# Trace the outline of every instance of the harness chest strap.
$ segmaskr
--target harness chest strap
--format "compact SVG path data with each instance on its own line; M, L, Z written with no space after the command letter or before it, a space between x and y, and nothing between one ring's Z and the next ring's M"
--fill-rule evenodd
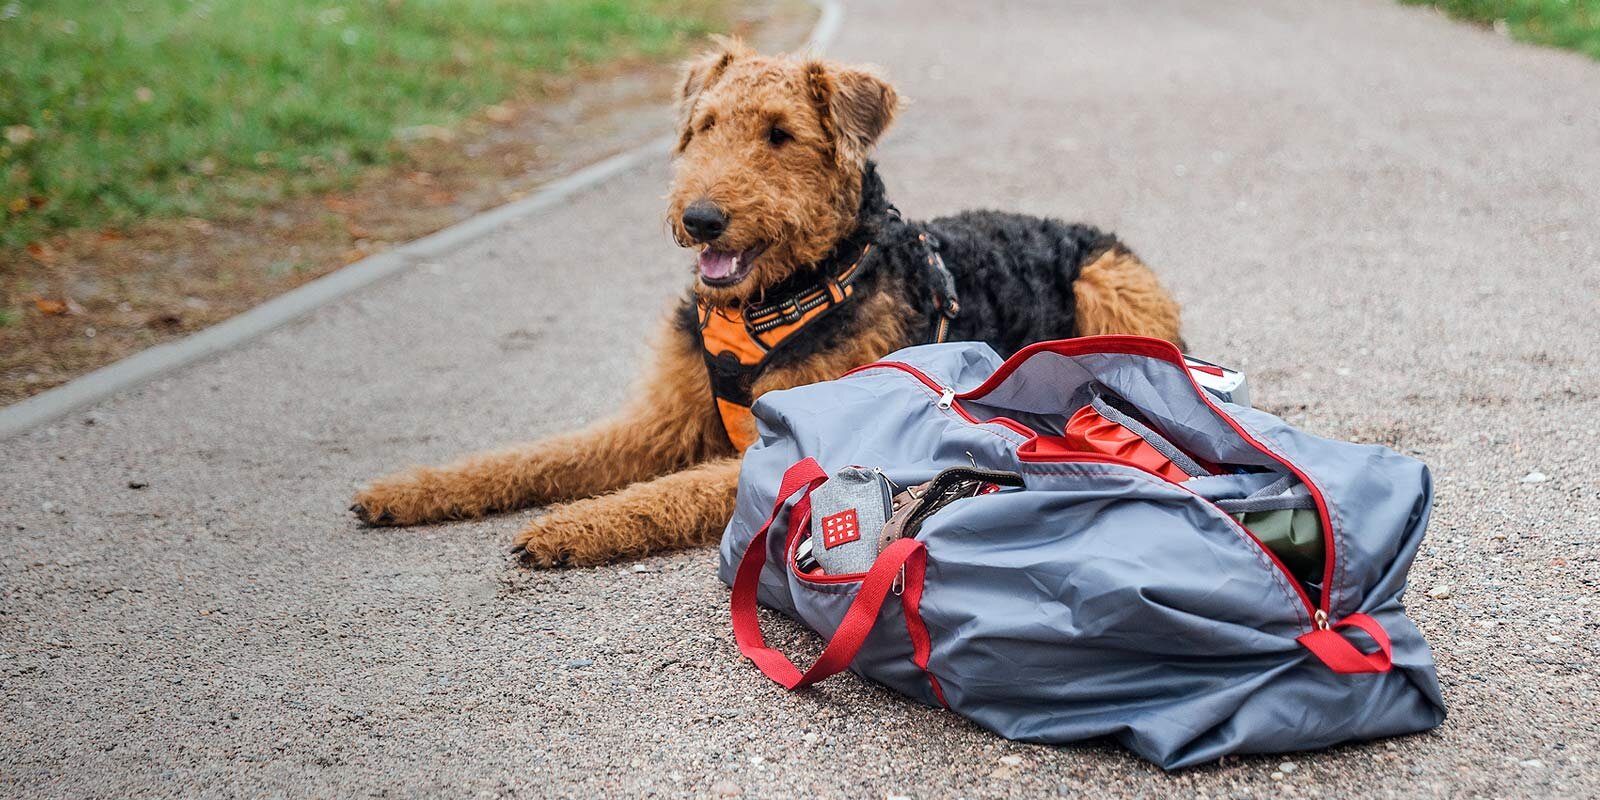
M772 351L834 307L848 300L854 293L854 282L872 246L869 242L853 263L839 273L828 277L819 285L770 303L738 309L718 307L699 300L700 337L714 400L726 434L736 449L742 451L755 441L750 407L753 402L753 387Z
M699 301L699 332L714 401L726 434L736 449L742 451L756 440L751 410L753 387L774 350L834 308L854 296L854 285L873 246L868 242L854 262L837 274L824 279L822 283L780 300L739 310L713 306L703 301ZM943 343L948 333L948 323L959 311L954 280L937 251L937 242L928 233L918 233L934 283L933 300L939 316L929 340Z

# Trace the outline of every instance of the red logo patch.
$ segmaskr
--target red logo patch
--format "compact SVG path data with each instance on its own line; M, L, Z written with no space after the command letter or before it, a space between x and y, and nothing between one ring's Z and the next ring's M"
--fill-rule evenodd
M852 508L822 518L823 544L825 549L830 549L839 545L860 540L860 531L856 511Z

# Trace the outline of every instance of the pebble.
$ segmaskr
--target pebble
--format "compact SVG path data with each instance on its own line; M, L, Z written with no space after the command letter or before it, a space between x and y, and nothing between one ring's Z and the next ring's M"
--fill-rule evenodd
M1545 766L1541 759L1533 758L1535 759L1527 759L1519 762L1521 766L1533 769L1541 769Z
M1521 478L1521 482L1528 484L1545 482L1549 480L1549 476L1539 471L1531 471Z
M55 501L46 501L41 505L42 510L48 513L59 514L65 514L66 510L65 506Z
M717 781L711 785L710 790L713 795L719 797L735 797L741 794L741 789L736 785L727 781Z
M1292 773L1297 769L1297 765L1290 761L1285 761L1280 764L1278 768L1279 771L1285 773Z
M1000 758L1000 763L1004 765L1013 767L1021 765L1023 762L1023 757L1016 755L1008 755Z
M1440 585L1430 589L1427 593L1428 597L1437 600L1447 599L1451 597L1451 587L1448 585Z
M593 659L583 658L585 659L575 659L569 660L566 664L567 669L574 669L583 668L591 666L595 663Z
M1270 774L1270 778L1275 781L1280 781L1284 779L1284 773L1280 771L1275 771Z

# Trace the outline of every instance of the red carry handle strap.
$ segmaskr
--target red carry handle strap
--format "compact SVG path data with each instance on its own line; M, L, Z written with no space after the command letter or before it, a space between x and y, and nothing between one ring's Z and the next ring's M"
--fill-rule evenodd
M1392 665L1392 647L1390 638L1378 622L1366 614L1353 613L1329 628L1319 629L1296 638L1334 672L1342 674L1381 673L1389 671ZM1378 650L1371 653L1363 652L1337 631L1346 627L1356 627L1368 634L1378 646Z
M767 677L791 690L811 685L847 668L873 628L885 600L905 567L904 586L921 585L927 554L922 543L913 539L900 539L884 550L866 575L856 595L834 635L816 662L803 674L784 654L767 646L762 635L757 610L757 585L767 559L768 532L784 504L797 494L801 497L791 512L791 530L795 530L799 520L809 516L809 493L827 478L815 460L807 458L786 471L773 513L745 549L736 574L731 601L734 632L741 653L755 663ZM909 606L920 596L920 591L902 593L902 601Z

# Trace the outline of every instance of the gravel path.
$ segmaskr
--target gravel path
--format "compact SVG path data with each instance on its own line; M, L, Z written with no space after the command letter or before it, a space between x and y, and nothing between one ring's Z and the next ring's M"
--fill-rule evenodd
M1099 222L1131 241L1183 299L1194 351L1249 370L1258 403L1317 433L1399 446L1432 464L1440 488L1434 524L1412 577L1411 612L1435 646L1452 715L1437 732L1290 758L1241 758L1168 776L1108 745L1056 748L1017 745L848 676L797 696L782 692L736 656L710 549L587 571L526 572L509 564L505 546L525 514L411 531L361 531L343 510L353 488L379 472L587 422L614 406L648 351L642 339L689 273L659 223L665 164L639 170L235 351L0 446L0 793L13 796L239 795L988 797L1037 795L1235 797L1592 796L1600 793L1600 480L1600 65L1377 0L1330 4L1028 3L978 11L971 4L863 3L850 9L834 54L883 64L914 103L880 154L893 197L913 217L984 204ZM793 625L774 625L786 647L816 649Z

